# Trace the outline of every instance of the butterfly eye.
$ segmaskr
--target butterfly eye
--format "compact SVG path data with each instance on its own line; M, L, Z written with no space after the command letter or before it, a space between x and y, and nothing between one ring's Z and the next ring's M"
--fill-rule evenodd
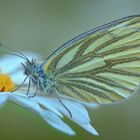
M31 71L30 71L26 68L24 72L25 75L30 75L31 73Z

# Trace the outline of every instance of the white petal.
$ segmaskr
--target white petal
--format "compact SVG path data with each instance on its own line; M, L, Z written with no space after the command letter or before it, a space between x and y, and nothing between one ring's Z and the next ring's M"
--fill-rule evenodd
M87 111L83 105L77 102L71 100L61 99L65 106L68 108L72 115L72 120L73 120L80 123L85 123L85 124L89 123L90 119L89 118L88 112ZM65 109L66 110L62 104L61 106L63 107L63 111Z
M64 104L64 105L57 99L58 98L53 98L45 97L37 96L36 95L35 100L38 102L42 105L44 106L50 110L58 114L58 112L62 112L65 116L70 117L70 113L67 111L69 110L70 111L72 115L72 119L79 122L83 123L87 123L85 124L89 123L90 119L89 118L88 113L84 106L81 104L77 102L70 100L65 99L61 99L61 100ZM66 108L67 106L68 110L64 107L65 104Z
M0 107L1 107L6 104L6 103L8 99L8 93L2 92L0 92Z
M75 132L65 123L63 123L65 122L61 120L60 117L57 116L57 115L50 111L44 111L43 115L42 116L50 125L59 130L69 135L75 135Z
M14 82L15 83L20 85L26 77L25 78L25 74L24 76L22 71L20 71L12 75L12 79ZM26 80L25 83L26 85L28 82L28 80Z
M97 109L101 106L99 104L95 103L93 103L81 102L83 105L89 108L93 109Z
M27 108L40 114L42 109L40 107L33 99L29 98L24 95L19 94L14 92L12 95L11 93L9 99L19 105L23 107Z
M35 100L40 104L49 110L50 110L55 113L61 117L63 117L63 116L60 112L56 107L54 104L54 102L52 98L43 97L39 96L35 96L34 99Z
M46 107L47 108L48 108L52 111L56 109L64 114L64 115L68 117L77 124L84 129L89 132L95 135L98 135L97 131L91 126L89 116L87 111L83 105L82 104L72 100L66 99L62 99L61 97L61 101L62 101L64 105L62 105L62 103L56 98L52 98L36 96L35 99L38 102L42 105ZM72 115L72 118L71 118L69 113L67 109L63 106L65 105L68 108ZM52 107L53 109L53 110L51 109ZM57 112L55 111L54 111L55 113Z
M94 135L99 135L97 131L96 132L95 128L92 128L94 127L90 124L79 124L82 128Z
M72 114L72 118L69 118L81 127L87 131L93 134L94 135L98 135L98 132L92 127L90 123L90 119L87 111L83 105L77 102L68 100L62 100L64 104L65 104Z
M58 94L59 96L64 99L71 100L76 101L74 102L79 102L81 104L85 106L93 109L97 109L100 105L96 103L91 103L80 101L71 97L69 97L62 95L59 93Z
M74 119L75 117L75 120L78 120L81 122L82 119L79 120L80 117L81 119L83 116L83 120L82 122L88 123L89 121L88 113L87 112L85 108L80 104L76 102L67 100L68 99L61 99L61 100L67 107L71 113ZM42 105L51 110L52 112L53 110L56 114L56 110L63 113L65 115L70 117L70 115L68 111L58 99L56 98L36 96L35 99L38 102Z
M14 93L15 94L11 94L10 96L10 100L21 106L29 109L33 111L34 111L42 116L44 120L48 122L50 125L59 130L64 132L65 133L69 135L75 135L75 132L66 124L54 113L50 111L42 109L38 104L33 98L29 98L24 95L22 95Z
M19 57L11 55L6 55L2 57L1 56L0 63L0 67L2 67L2 71L5 73L10 73L10 72L15 70L15 68L18 68L21 64L21 62L25 62L25 60ZM25 53L25 55L26 55L28 59L35 58L37 58L37 55L32 53Z
M23 75L23 71L22 67L21 62L25 62L25 60L19 57L10 55L6 55L6 56L1 57L0 62L0 68L2 68L2 73L8 73L8 74L12 73L12 79L15 83L19 84L22 83L25 77L24 73ZM26 55L28 59L37 58L38 60L39 56L36 54L30 53L25 53L25 55ZM26 82L28 82L27 80Z

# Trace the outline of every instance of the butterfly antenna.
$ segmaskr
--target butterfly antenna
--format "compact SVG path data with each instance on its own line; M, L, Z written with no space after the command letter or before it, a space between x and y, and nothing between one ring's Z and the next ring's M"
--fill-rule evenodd
M28 60L24 57L18 54L14 53L12 53L4 51L0 51L0 52L4 52L4 53L12 55L17 56L27 61L30 61Z
M17 52L15 53L14 53L6 51L0 51L2 52L13 55L17 56L29 62L30 62L28 58L22 53L16 50L5 45L1 43L0 42L0 47L3 47L5 49L6 48L7 50L7 47L10 51Z

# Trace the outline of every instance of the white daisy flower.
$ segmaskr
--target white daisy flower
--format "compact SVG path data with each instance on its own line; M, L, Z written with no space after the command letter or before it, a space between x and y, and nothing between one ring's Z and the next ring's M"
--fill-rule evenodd
M25 78L25 77L21 68L20 70L20 63L24 61L20 57L12 56L5 56L0 58L0 66L1 70L0 75L0 107L1 107L9 100L19 105L37 113L38 114L47 122L52 126L57 129L69 135L75 135L75 133L69 125L63 120L64 116L67 117L81 127L87 131L94 135L98 135L97 131L94 129L90 123L90 119L87 111L84 104L75 101L70 99L61 98L66 107L57 99L59 98L43 96L36 95L36 96L32 98L28 98L26 94L27 90L23 90L23 88L21 88L11 93L12 90L16 89L17 85L21 84ZM26 54L29 59L37 57L36 55L30 54ZM71 113L72 117L71 118L70 114L66 108L68 108ZM34 94L35 93L31 90L30 89L30 94ZM28 81L24 84L28 85ZM17 70L16 72L14 71Z

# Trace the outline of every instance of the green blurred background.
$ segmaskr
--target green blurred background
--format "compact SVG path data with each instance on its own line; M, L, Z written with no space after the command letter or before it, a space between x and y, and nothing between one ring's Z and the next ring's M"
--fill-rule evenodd
M0 42L17 49L27 51L36 52L40 54L44 57L48 56L58 47L70 39L88 30L113 20L126 16L136 14L140 14L140 0L72 0L0 0ZM73 123L69 123L74 129L77 133L77 135L73 137L70 137L54 129L44 122L40 117L33 113L29 111L11 103L8 103L4 108L0 109L0 140L45 140L49 139L56 140L78 140L93 140L91 139L100 140L125 140L123 139L132 140L140 140L140 108L139 110L140 102L140 95L138 94L126 102L122 104L106 106L102 106L101 108L94 110L89 110L92 122L94 126L100 134L99 136L93 136L80 128Z

